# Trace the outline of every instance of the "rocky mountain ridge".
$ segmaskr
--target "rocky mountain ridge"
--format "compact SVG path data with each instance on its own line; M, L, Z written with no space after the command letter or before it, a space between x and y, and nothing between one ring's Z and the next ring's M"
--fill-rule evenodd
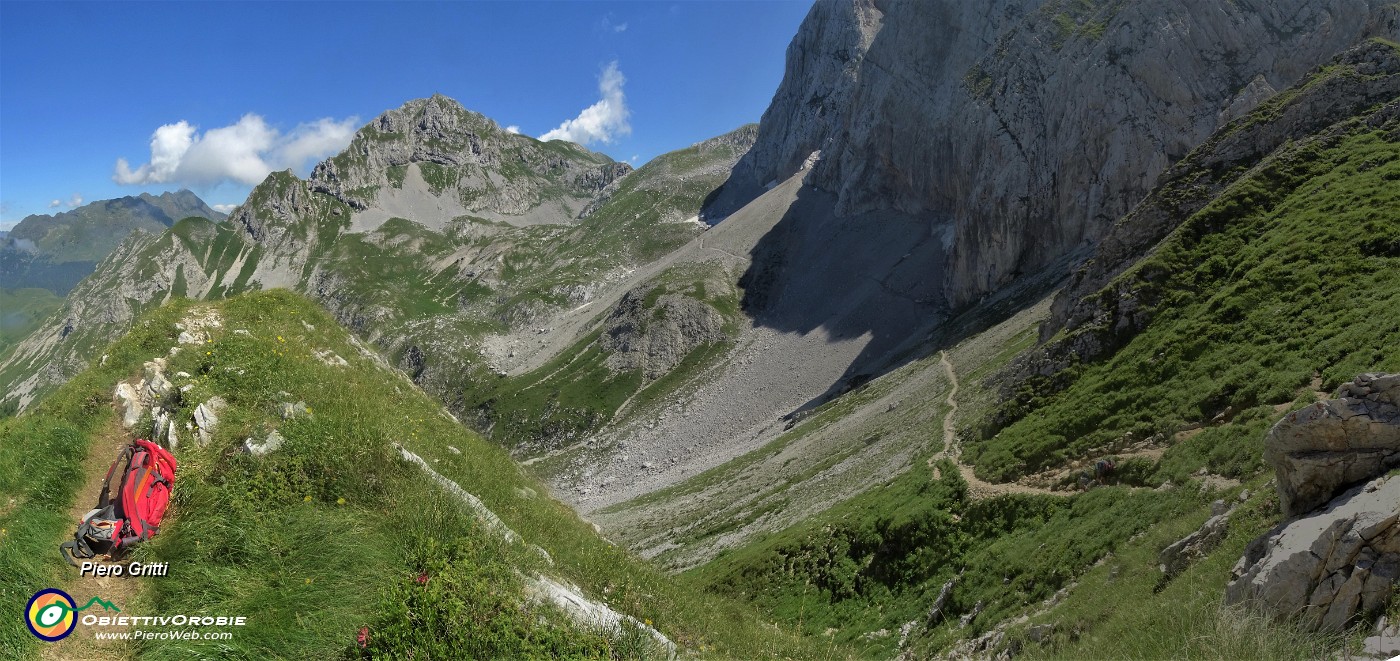
M371 231L402 206L412 207L414 219L434 228L458 215L471 215L510 222L568 222L607 185L631 171L630 166L564 141L545 143L503 130L493 121L439 94L387 111L359 130L345 151L317 165L307 180L312 190L330 195L355 209L354 231ZM416 198L429 198L439 207L437 215L432 212ZM393 192L402 191L404 200ZM546 212L539 208L549 202Z
M1265 102L1259 115L1231 123L1164 174L1162 185L1110 228L1091 256L1072 272L1067 286L1056 295L1051 316L1040 330L1041 345L1016 360L1002 379L1001 391L1009 398L1027 384L1036 383L1044 396L1060 387L1063 372L1074 365L1095 362L1109 356L1150 323L1160 303L1157 284L1161 274L1145 270L1131 277L1119 277L1155 248L1173 229L1256 169L1276 159L1272 154L1289 144L1332 140L1350 130L1344 121L1359 116L1379 126L1398 111L1395 99L1400 96L1400 50L1382 40L1372 40L1353 48L1311 74L1294 91ZM1000 427L1006 420L996 420L993 426Z
M471 324L479 338L488 329L512 333L565 305L577 307L573 292L585 293L613 274L698 235L699 204L751 141L752 128L661 157L632 177L630 167L566 142L545 143L501 130L495 123L443 96L407 102L367 124L342 154L321 163L305 181L288 172L272 173L222 224L183 224L162 235L130 238L66 304L55 319L3 360L0 370L17 385L8 399L26 404L34 391L58 382L80 366L84 356L142 311L173 296L219 297L257 288L288 287L311 293L342 317L343 322L396 354L427 355L435 373L456 373L480 357L458 339L441 338L451 349L433 350L442 331ZM413 320L416 330L405 329L414 311L439 315L437 321ZM366 258L394 265L389 270L364 268Z

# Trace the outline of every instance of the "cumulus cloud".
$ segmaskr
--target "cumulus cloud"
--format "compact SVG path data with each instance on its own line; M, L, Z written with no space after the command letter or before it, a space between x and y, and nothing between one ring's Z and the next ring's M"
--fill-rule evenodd
M209 206L214 210L226 214L230 212L238 206L238 204L231 203L229 204L214 204Z
M560 126L540 136L541 141L560 139L584 145L597 142L610 143L617 137L630 134L630 112L626 105L623 87L625 80L615 60L609 64L599 77L599 101L580 112L576 118L564 121Z
M517 125L508 125L504 130L508 133L513 134L517 134L521 133L521 128Z
M75 193L66 201L58 199L54 199L48 204L48 208L52 209L67 205L65 206L72 208L82 205L84 199L80 194Z
M624 22L618 23L614 22L612 15L610 14L600 19L597 23L597 28L603 32L620 33L625 32L628 28L628 23Z
M271 171L291 168L301 170L307 163L336 153L348 145L359 121L355 116L338 121L328 118L302 124L285 134L272 127L258 114L248 113L233 125L205 130L201 135L197 127L184 120L157 128L151 137L149 162L133 169L126 159L118 158L112 179L118 184L131 185L174 183L196 186L211 186L227 181L248 185L259 184Z

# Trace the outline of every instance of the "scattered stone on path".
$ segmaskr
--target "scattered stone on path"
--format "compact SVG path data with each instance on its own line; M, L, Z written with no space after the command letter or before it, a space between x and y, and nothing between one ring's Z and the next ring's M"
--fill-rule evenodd
M208 444L211 439L211 435L219 420L217 412L226 405L225 399L215 396L205 402L198 405L195 410L193 416L197 431L198 444L202 447Z

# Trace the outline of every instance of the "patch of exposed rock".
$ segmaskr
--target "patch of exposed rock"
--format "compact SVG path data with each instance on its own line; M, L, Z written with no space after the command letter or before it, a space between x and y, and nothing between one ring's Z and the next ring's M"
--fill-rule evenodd
M1217 500L1212 505L1212 516L1196 531L1165 548L1159 555L1159 569L1168 578L1174 577L1183 571L1193 562L1203 558L1223 542L1228 532L1228 525L1232 509L1227 507L1224 501Z
M618 303L605 321L598 343L608 355L607 366L615 372L641 371L646 380L654 380L666 374L699 346L725 339L724 318L716 309L704 302L683 294L665 293L648 302L653 293L653 287L641 287L628 292Z
M1247 602L1279 619L1296 618L1315 629L1341 631L1357 617L1383 608L1400 574L1400 477L1379 478L1348 491L1317 512L1284 523L1250 544L1234 569L1224 597L1229 604Z
M1364 374L1338 388L1338 398L1316 403L1287 415L1271 429L1265 441L1264 459L1275 469L1284 517L1294 517L1312 510L1328 502L1341 489L1378 475L1400 464L1400 374Z

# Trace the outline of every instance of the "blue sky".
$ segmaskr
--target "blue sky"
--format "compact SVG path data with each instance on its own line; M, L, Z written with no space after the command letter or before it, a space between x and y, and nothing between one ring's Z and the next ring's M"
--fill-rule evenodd
M0 230L29 214L63 211L77 203L189 187L213 205L239 204L265 169L291 167L301 174L371 118L410 99L441 93L528 135L560 134L634 164L759 119L782 76L785 49L810 5L810 0L758 2L160 3L68 3L0 2Z

